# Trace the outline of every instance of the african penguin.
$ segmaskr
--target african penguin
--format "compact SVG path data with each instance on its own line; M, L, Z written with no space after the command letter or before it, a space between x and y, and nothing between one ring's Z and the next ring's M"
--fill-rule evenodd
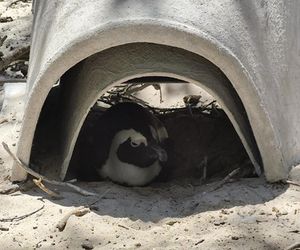
M79 135L79 144L75 148L72 161L78 165L78 171L79 175L84 176L90 175L88 180L98 180L97 177L106 178L118 183L130 186L143 186L148 184L158 176L162 169L162 164L167 161L167 154L164 148L164 142L168 139L168 134L163 124L148 110L137 103L129 102L124 102L117 104L106 110L104 114L94 118L89 127L83 128L83 133Z

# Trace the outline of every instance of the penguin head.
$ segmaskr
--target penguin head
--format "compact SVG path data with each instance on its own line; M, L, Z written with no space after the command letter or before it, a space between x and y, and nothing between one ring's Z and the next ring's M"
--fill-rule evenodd
M120 131L116 133L112 140L108 159L98 172L103 177L107 177L113 181L131 186L143 186L151 182L154 178L158 176L161 170L160 161L167 161L167 154L159 145L136 130L131 128L131 129L120 130Z
M96 169L99 175L103 178L108 178L118 183L133 186L142 186L149 183L160 174L162 167L160 163L167 161L167 153L162 147L165 137L167 137L167 133L164 127L157 118L144 108L137 104L133 103L119 103L107 110L102 117L102 123L107 124L105 131L97 140L99 147L102 141L108 142L104 148L105 156L105 160L100 166L102 167ZM102 153L99 149L99 155Z
M146 168L151 166L156 162L163 162L167 161L167 153L159 144L154 138L147 138L139 132L133 129L128 129L119 131L114 137L112 142L111 151L112 155L109 157L116 157L119 161L124 163L133 165L140 168Z

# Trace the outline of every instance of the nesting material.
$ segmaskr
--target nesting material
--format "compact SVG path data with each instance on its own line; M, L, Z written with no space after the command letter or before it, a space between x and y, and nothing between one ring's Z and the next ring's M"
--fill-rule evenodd
M70 178L79 178L95 180L101 180L101 178L95 178L97 172L88 170L89 161L93 162L93 157L100 157L96 155L103 153L103 150L98 150L99 152L92 154L95 150L86 145L93 145L89 141L93 140L97 133L101 133L101 129L108 131L103 133L109 133L109 128L113 129L113 124L106 126L101 123L101 118L106 111L107 107L115 105L121 102L137 102L155 117L161 121L168 133L169 137L167 142L164 146L168 156L168 161L163 165L160 175L154 180L159 181L169 181L175 179L187 179L191 178L197 181L201 181L213 178L223 178L237 168L241 168L237 176L242 177L246 177L255 176L254 168L239 138L230 121L224 112L211 96L195 85L189 84L162 84L157 87L152 84L147 86L139 85L127 85L129 84L115 87L102 96L92 109L85 122L75 148L75 158L71 162L68 174ZM80 171L78 171L78 162L80 162L80 155L80 151L85 167L79 166ZM136 117L137 122L137 124L140 118ZM107 143L103 137L103 143ZM195 92L197 95L190 95ZM74 177L73 169L76 172ZM118 122L122 123L122 119ZM175 90L182 90L179 92Z

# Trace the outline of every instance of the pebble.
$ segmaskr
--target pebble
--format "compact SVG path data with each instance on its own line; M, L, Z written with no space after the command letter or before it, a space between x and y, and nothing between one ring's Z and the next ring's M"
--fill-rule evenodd
M177 223L179 222L177 221L170 221L166 223L167 225L172 226Z
M87 240L85 240L81 245L83 249L93 249L94 248L91 242Z
M223 221L219 221L221 222L214 222L214 225L217 226L224 225L226 223Z

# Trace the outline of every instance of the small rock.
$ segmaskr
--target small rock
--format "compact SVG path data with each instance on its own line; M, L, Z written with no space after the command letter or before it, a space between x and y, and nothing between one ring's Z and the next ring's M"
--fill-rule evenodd
M136 242L135 247L141 247L141 243L137 243Z
M256 219L256 223L268 222L268 220L264 219L266 220L262 219Z
M201 239L201 240L195 243L195 247L196 246L204 242L204 239Z
M176 223L178 223L178 221L170 221L166 223L167 225L172 226Z
M0 23L12 22L13 20L13 18L9 16L7 17L1 17L0 19Z
M286 211L282 211L281 210L280 215L288 215L288 212Z
M99 211L99 207L95 205L92 205L90 208L90 209L95 211Z
M37 226L33 226L33 229L37 229Z
M81 245L83 249L93 249L94 248L91 242L87 240L85 240Z
M222 208L221 213L224 214L228 215L230 212L228 210L224 209L223 210Z
M226 223L223 221L219 221L221 222L214 222L214 225L217 226L224 225Z
M240 238L237 236L232 236L231 239L234 240L238 240Z

